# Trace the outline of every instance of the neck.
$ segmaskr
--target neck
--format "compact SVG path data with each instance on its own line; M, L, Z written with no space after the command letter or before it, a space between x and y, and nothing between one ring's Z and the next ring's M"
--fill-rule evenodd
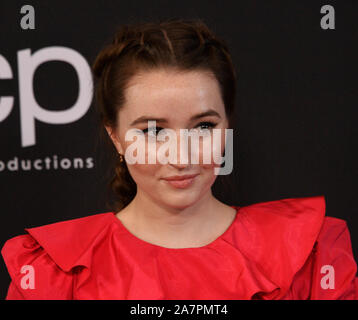
M123 210L123 216L126 221L127 227L133 230L144 239L151 239L156 243L167 243L171 246L178 247L195 246L194 242L202 241L207 238L208 232L221 222L222 225L222 215L219 217L223 205L213 196L211 189L198 201L194 204L188 207L182 208L177 208L165 205L166 204L156 202L143 191L138 189L135 197L131 203Z

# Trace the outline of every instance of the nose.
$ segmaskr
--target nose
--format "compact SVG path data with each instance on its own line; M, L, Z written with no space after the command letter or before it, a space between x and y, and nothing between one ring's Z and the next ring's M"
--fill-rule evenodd
M191 166L190 161L190 145L188 145L188 138L185 138L185 135L181 136L181 133L179 128L177 131L176 129L176 143L177 141L176 148L177 154L176 161L176 163L172 157L171 156L171 161L170 159L169 164L177 169L183 169Z

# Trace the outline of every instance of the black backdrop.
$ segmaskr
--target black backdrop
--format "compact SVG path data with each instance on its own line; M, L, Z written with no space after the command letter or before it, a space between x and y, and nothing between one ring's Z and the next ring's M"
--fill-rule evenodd
M41 64L35 71L32 83L26 82L29 62L25 60L26 48L32 54L44 49L59 47L70 49L90 65L97 53L119 24L123 23L173 17L201 18L220 36L228 42L238 71L237 131L234 131L234 170L230 177L232 185L229 189L215 183L215 193L224 202L241 206L259 202L295 197L325 195L327 207L326 215L346 219L350 230L355 258L358 259L358 210L356 197L358 172L357 85L358 81L358 4L357 0L325 1L257 1L253 0L237 1L90 1L78 0L70 2L54 1L26 1L0 0L0 97L11 96L14 100L12 111L5 117L5 106L0 108L0 246L11 237L24 233L24 227L32 227L108 211L105 205L107 160L105 150L98 145L98 132L93 104L83 102L83 114L76 120L55 124L25 117L33 102L28 95L33 85L34 101L48 111L65 111L75 104L80 89L77 73L70 64L57 60ZM20 25L22 5L33 5L35 12L35 29L23 30ZM322 30L320 22L323 15L320 11L323 5L332 5L335 10L335 29ZM10 281L4 262L0 261L0 295L4 297ZM32 170L16 170L16 161L28 160ZM90 83L84 82L83 92L90 98ZM4 79L9 72L11 67L12 78Z

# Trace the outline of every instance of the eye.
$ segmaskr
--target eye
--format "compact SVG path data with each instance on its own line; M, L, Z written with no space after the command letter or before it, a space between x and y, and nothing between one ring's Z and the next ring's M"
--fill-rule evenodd
M146 128L142 130L145 133L151 132L154 133L155 136L159 135L157 134L164 128L158 127L149 127L151 128Z
M203 129L209 129L209 130L216 126L216 123L208 122L202 122L196 127L198 127L202 130Z

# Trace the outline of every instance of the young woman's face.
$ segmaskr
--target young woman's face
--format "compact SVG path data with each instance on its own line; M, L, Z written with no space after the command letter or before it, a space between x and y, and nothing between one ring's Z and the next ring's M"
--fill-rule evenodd
M203 162L203 140L208 138L200 138L198 153L199 157L199 164L191 164L191 152L189 143L187 164L180 163L180 129L191 129L196 128L200 133L205 129L223 129L228 128L228 122L218 83L214 77L202 71L180 73L163 69L154 71L143 73L132 78L125 92L126 102L119 112L117 121L118 127L117 131L113 133L111 137L118 151L124 155L126 150L133 141L125 141L126 132L130 129L139 129L144 131L146 143L145 151L146 159L146 164L127 164L130 173L137 186L138 195L144 196L162 205L174 208L185 208L194 204L199 200L209 191L217 176L214 172L214 168L220 166L213 161L209 164ZM148 119L156 121L156 131L151 126L149 131L156 133L162 128L174 130L177 141L177 164L172 161L166 164L159 163L158 157L155 164L148 164L148 143ZM167 181L171 176L196 175L194 179L183 181ZM225 144L225 137L224 130L221 130L220 156L224 152ZM157 150L164 142L156 141ZM107 127L107 131L111 134L111 131Z

